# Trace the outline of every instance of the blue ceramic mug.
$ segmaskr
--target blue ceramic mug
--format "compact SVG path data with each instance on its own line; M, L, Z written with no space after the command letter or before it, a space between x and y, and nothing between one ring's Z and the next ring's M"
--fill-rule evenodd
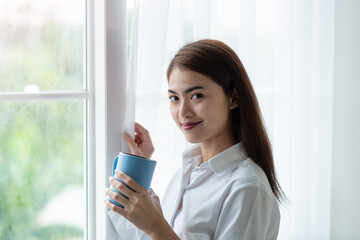
M153 175L155 168L157 162L156 161L145 158L127 153L120 152L118 156L115 159L113 165L113 175L115 179L123 183L115 174L115 169L122 171L134 180L139 184L149 191L150 191L150 187ZM107 199L117 206L124 208L123 206L111 198L107 197ZM116 192L127 198L126 196L117 190L113 186L109 186L111 190ZM127 187L129 186L124 183Z

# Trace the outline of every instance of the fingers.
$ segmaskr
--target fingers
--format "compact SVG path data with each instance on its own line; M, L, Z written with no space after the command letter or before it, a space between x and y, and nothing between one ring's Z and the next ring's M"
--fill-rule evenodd
M141 142L145 142L149 143L152 147L153 149L153 146L151 138L148 130L146 129L138 123L135 123L135 136L138 137L139 140L141 140Z
M134 136L135 134L135 140L134 140L137 145L138 143L138 145L142 143L143 141L140 134L137 132L135 132Z
M109 178L109 183L117 190L129 198L130 198L133 192L126 186L124 184L112 177Z
M126 212L124 207L124 209L120 207L119 207L112 203L108 200L106 198L105 202L106 206L111 210L123 216L125 216Z
M125 141L128 145L132 154L136 154L137 152L137 146L133 139L128 133L124 132L123 135L123 137Z
M125 207L125 208L129 206L129 203L127 199L123 196L110 189L106 188L105 191L106 195L120 204Z
M149 134L148 130L143 127L143 126L138 123L135 123L135 131L141 134L142 135L149 136Z
M115 173L117 177L136 192L140 192L147 191L146 189L137 183L130 177L123 172L116 170L115 169ZM124 194L126 195L125 192ZM132 192L131 194L133 194Z
M135 130L138 130L140 132L146 132L147 130L140 124L136 122L135 123Z

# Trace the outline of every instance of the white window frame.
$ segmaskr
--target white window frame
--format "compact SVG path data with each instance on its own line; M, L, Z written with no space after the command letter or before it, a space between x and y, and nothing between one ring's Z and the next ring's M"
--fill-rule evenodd
M104 203L104 188L109 186L108 178L112 173L112 165L114 157L120 151L122 142L122 128L125 110L125 105L120 103L125 102L126 82L126 63L127 49L126 45L127 41L126 0L87 0L87 15L88 63L89 93L90 93L88 115L88 132L90 140L88 144L88 162L87 177L88 183L87 210L88 214L87 219L87 234L86 239L117 239L117 234L112 224L107 216L107 209Z

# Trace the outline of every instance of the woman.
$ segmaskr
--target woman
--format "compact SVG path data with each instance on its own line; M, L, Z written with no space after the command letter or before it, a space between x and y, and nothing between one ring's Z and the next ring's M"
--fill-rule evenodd
M280 217L278 204L284 195L276 178L271 148L262 120L257 100L248 76L240 60L232 49L220 41L206 39L188 44L181 48L172 60L167 71L169 88L168 92L172 117L188 141L196 144L184 152L182 168L175 174L166 191L161 206L157 197L153 191L148 192L123 173L117 171L116 175L136 192L133 192L112 177L109 184L128 196L129 200L107 189L107 195L126 207L121 209L106 200L107 207L126 218L152 239L277 239ZM124 137L130 148L131 153L150 158L154 150L148 132L141 125L136 124L135 140L125 133Z

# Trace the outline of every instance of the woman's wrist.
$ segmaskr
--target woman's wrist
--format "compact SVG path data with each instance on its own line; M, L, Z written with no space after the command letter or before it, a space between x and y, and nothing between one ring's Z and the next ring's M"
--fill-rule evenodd
M164 218L161 222L160 222L155 226L154 227L152 231L147 234L152 240L180 240L180 239L173 230Z

